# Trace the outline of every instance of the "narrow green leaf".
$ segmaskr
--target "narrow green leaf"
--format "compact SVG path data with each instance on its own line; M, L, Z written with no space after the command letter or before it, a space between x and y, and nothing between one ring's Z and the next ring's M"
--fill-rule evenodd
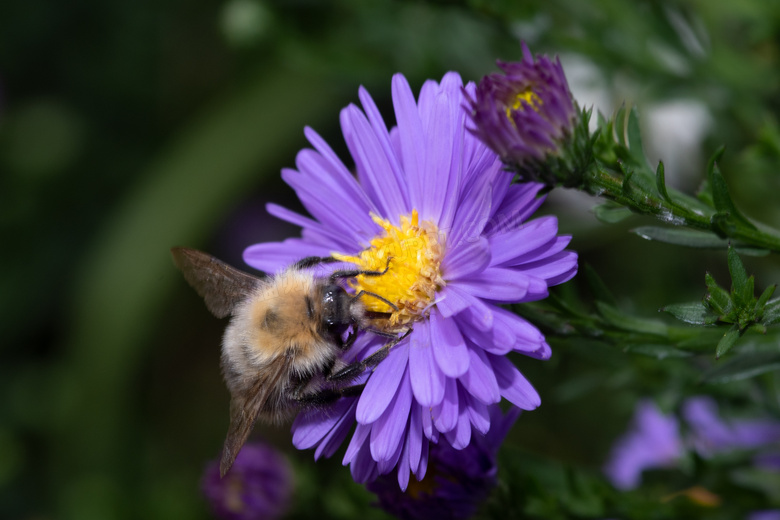
M767 303L771 297L774 293L777 286L778 285L774 284L767 287L760 296L757 301L755 307L757 313L762 314Z
M668 228L653 226L643 226L630 230L634 233L643 238L676 245L680 245L694 248L719 249L728 247L728 241L718 237L714 234L709 232L678 228Z
M740 333L739 329L737 325L733 325L723 336L719 342L716 348L716 358L719 358L726 354L733 346L738 338L740 337Z
M668 329L666 325L659 321L639 318L621 313L617 308L601 301L596 301L595 304L600 314L612 325L620 329L638 333L646 333L665 337L668 333Z
M618 110L614 119L614 123L615 131L618 143L628 149L628 144L626 140L626 107L624 103Z
M693 355L692 353L668 345L658 344L640 344L636 345L631 345L626 347L624 351L628 352L640 354L662 360L666 358L678 358L689 357Z
M636 166L641 170L647 169L647 162L644 153L640 127L639 120L639 114L636 106L632 106L629 112L626 131L627 143L631 156Z
M659 193L660 193L664 200L670 203L674 203L673 202L667 191L665 180L665 171L663 162L659 162L656 171L656 185Z
M728 266L732 281L732 290L740 306L744 307L747 303L752 301L754 297L753 290L754 292L752 277L749 279L743 263L733 247L729 247L728 252Z
M609 202L608 203L602 204L593 208L594 214L598 220L605 223L612 224L617 223L627 218L633 214L628 208Z
M679 320L694 325L711 325L717 323L718 317L709 312L707 308L700 302L691 302L689 303L672 304L661 308L661 311L669 313Z
M720 316L724 316L730 313L733 309L733 305L730 294L719 286L711 275L708 272L705 276L705 282L707 286L708 292L703 301L704 305L712 311Z
M763 317L761 323L765 325L772 325L776 323L780 323L780 299L769 301L764 308L764 312Z
M616 308L617 303L614 296L603 281L590 264L586 263L583 270L586 280L595 300L604 302Z
M710 184L714 206L718 213L728 215L728 221L747 228L751 230L756 230L756 227L739 212L730 196L727 184L720 171L717 162L724 151L722 146L713 156L708 165L708 177ZM720 222L723 217L719 217L714 220L722 227L728 227L728 222Z
M780 352L774 352L759 351L753 352L742 353L718 365L713 369L704 374L704 381L711 383L726 383L749 378L754 377L763 373L780 369Z

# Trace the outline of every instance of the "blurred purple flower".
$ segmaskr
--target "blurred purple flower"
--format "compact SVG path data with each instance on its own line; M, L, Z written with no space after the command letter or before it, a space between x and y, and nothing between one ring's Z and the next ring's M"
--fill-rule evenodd
M639 485L642 472L647 469L653 469L675 467L679 458L684 454L683 444L680 437L678 421L674 417L663 415L651 400L642 400L636 408L631 429L616 442L604 470L615 487L624 490L633 489Z
M780 422L766 419L743 419L726 421L719 416L717 402L710 397L698 396L687 399L682 405L682 416L690 432L684 441L680 433L677 420L672 416L663 415L651 401L642 400L636 410L632 429L616 442L604 471L616 487L622 489L632 489L639 485L643 469L673 467L689 447L706 459L722 453L735 450L770 450L757 453L753 460L755 466L771 471L780 470L780 455L775 450L780 447Z
M379 294L397 305L389 321L376 325L397 334L413 326L410 336L392 349L388 357L356 383L367 382L360 398L345 398L325 410L307 410L295 420L293 442L299 449L316 448L315 458L332 455L348 435L355 419L358 423L344 458L357 482L366 482L397 468L400 487L406 488L410 471L420 478L426 473L429 443L444 437L457 451L469 446L473 430L484 433L490 429L489 406L504 398L526 411L541 404L538 393L505 356L512 350L542 360L551 356L543 335L530 323L499 306L507 303L533 301L547 297L548 287L569 280L577 270L577 254L564 250L571 238L557 235L557 220L551 216L525 222L543 201L537 197L541 184L512 184L496 155L466 129L465 95L475 95L475 85L464 86L458 73L447 73L440 82L426 81L417 100L403 75L393 76L392 91L397 127L388 129L367 90L358 91L363 110L351 104L341 112L342 131L356 167L356 179L320 136L308 127L304 132L315 149L303 149L296 158L297 170L285 169L282 178L293 187L313 219L272 204L267 207L271 214L303 227L302 238L251 246L244 253L245 262L258 269L275 273L302 257L335 255L364 269L389 270L383 276L358 277L351 287ZM373 334L363 334L343 359L348 362L367 357L383 343ZM379 299L368 298L363 301L370 310L389 312Z
M726 421L721 418L718 412L718 406L714 399L702 396L688 399L683 406L683 416L691 429L691 442L698 453L704 457L710 457L716 454L738 449L749 450L773 445L780 448L780 422L763 419L745 419Z
M586 125L582 137L579 131L580 113L574 102L559 60L551 61L547 56L537 56L536 61L527 46L523 43L523 61L507 63L499 61L498 65L504 72L486 75L480 82L475 94L468 99L474 128L470 130L490 147L512 171L517 172L522 180L541 181L552 186L559 181L568 186L579 185L584 160L589 162L590 150ZM569 149L572 139L580 140L585 139L582 144L587 145L581 150ZM559 157L566 165L555 165L550 163L550 157ZM580 157L584 151L585 157Z
M405 492L399 488L396 479L389 475L380 476L377 480L367 485L368 489L377 495L380 508L403 520L426 520L430 519L453 520L470 518L497 484L496 454L504 438L520 414L520 410L512 406L506 415L502 415L499 407L493 404L490 411L492 428L484 435L474 432L471 443L463 450L455 450L445 439L430 448L428 470L420 481L412 480Z
M754 511L748 515L747 520L780 520L780 510L763 510L759 511Z
M293 489L293 480L292 471L287 460L281 453L269 446L258 443L245 445L239 453L231 470L224 478L220 478L218 461L211 462L206 469L201 482L202 492L210 504L215 516L223 520L270 520L281 517L287 510Z

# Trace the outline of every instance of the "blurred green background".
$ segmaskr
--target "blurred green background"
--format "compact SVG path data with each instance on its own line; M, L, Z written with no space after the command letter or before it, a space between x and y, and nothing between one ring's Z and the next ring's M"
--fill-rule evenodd
M12 0L0 3L0 349L0 518L34 519L209 518L198 488L203 465L218 455L228 420L228 396L218 369L222 323L212 317L172 265L168 250L173 245L196 246L239 266L246 245L295 235L298 231L265 215L268 200L299 209L294 193L279 180L280 168L294 165L296 151L306 146L302 127L312 125L348 161L338 122L339 109L357 100L358 85L365 85L391 123L390 77L404 72L416 91L424 80L454 69L472 81L493 70L495 58L519 59L521 39L536 53L560 54L579 103L610 113L624 101L639 104L649 155L666 160L669 183L691 193L698 186L707 156L721 143L728 147L721 167L747 216L780 226L779 152L780 2L760 0L705 1L537 0L396 1L228 0L107 2L99 0ZM598 471L613 439L624 429L637 396L680 389L663 378L692 369L690 360L669 360L663 369L621 351L558 345L551 361L515 360L540 391L545 405L520 419L509 441L531 454ZM626 309L651 318L666 303L701 298L705 269L727 284L725 253L683 250L644 241L628 233L642 218L612 226L596 223L589 209L596 201L577 194L555 192L542 211L559 214L561 232L575 235L571 246L600 273ZM314 465L311 452L295 453L285 427L255 432L289 454L298 472L296 517L316 511L321 519L381 515L336 458ZM745 258L759 289L780 279L777 259ZM743 386L719 391L739 395Z

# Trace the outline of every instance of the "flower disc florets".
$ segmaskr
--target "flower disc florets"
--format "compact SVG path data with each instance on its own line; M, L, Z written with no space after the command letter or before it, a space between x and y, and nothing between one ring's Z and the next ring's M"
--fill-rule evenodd
M509 63L499 61L498 65L505 72L486 75L480 82L474 98L470 99L471 117L475 126L471 131L497 153L508 168L517 173L522 181L538 181L550 185L579 186L585 168L590 162L591 153L587 121L574 102L559 60L552 61L544 55L534 58L524 43L522 61Z
M393 313L386 322L378 321L376 326L387 331L397 331L411 325L415 321L423 319L434 301L436 292L445 285L440 269L444 253L444 243L435 224L429 221L419 222L418 210L413 210L411 217L401 215L399 228L388 221L372 214L372 218L385 232L371 240L370 246L354 256L334 254L337 259L355 264L361 270L385 273L380 276L359 275L351 285L357 291L363 291L380 296L393 304L395 308L390 308L382 299L366 297L364 301L366 308L372 311Z

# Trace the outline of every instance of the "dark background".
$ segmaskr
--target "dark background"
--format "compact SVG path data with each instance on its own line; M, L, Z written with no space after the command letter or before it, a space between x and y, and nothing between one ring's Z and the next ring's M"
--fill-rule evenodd
M10 1L0 3L0 340L0 517L31 519L208 518L209 512L197 489L203 466L218 454L227 425L228 399L218 368L222 323L212 317L172 265L168 250L176 244L202 248L238 266L245 246L297 234L297 230L266 215L264 206L269 200L299 209L293 191L280 182L279 173L305 145L303 126L314 126L349 165L338 123L338 110L357 99L358 85L365 85L391 123L390 77L404 72L416 92L424 80L456 69L468 81L494 70L494 59L519 59L521 38L537 53L560 54L579 102L610 113L624 101L639 104L650 156L666 159L669 183L692 193L698 186L707 156L721 143L728 146L721 168L748 217L780 225L780 141L777 123L780 68L780 5L756 0L670 2L606 0L464 1L460 2L267 0ZM649 370L646 380L624 381L624 353L583 347L557 348L551 361L515 360L541 393L545 406L520 418L509 440L527 452L598 471L615 436L624 430L637 397L665 385ZM651 318L666 303L701 298L705 270L728 286L724 252L695 252L644 241L626 231L646 221L637 218L613 227L596 222L589 209L598 201L574 193L554 193L542 212L559 214L561 232L575 235L571 246L600 273L625 308ZM288 427L255 432L289 454L297 473L296 515L339 518L381 513L370 508L371 497L351 480L339 457L314 464L311 453L292 450ZM775 258L745 258L760 290L780 277ZM671 133L675 150L659 149Z

